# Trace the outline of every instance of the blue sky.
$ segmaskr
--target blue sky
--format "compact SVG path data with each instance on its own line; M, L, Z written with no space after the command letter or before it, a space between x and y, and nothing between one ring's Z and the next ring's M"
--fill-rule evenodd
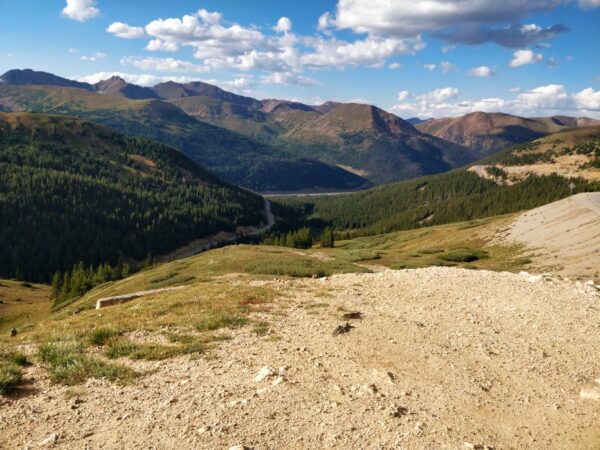
M600 0L306 0L301 2L262 0L229 1L165 0L0 0L0 73L13 68L30 68L93 82L117 73L133 83L151 85L166 79L208 81L232 91L260 98L285 98L314 103L330 100L372 103L401 116L439 117L458 115L476 110L501 111L528 116L558 114L582 115L600 118Z

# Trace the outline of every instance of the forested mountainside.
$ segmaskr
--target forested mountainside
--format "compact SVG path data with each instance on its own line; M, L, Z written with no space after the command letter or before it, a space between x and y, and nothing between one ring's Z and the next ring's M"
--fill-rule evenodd
M130 136L139 136L154 139L180 150L196 162L225 180L258 191L341 190L356 189L369 183L365 178L333 165L324 163L316 159L291 155L276 148L223 128L199 121L189 116L176 106L157 99L133 100L120 95L104 94L80 88L41 85L0 83L0 111L23 111L70 115L94 121Z
M0 113L0 248L0 276L47 282L54 271L69 269L80 260L86 264L115 263L122 259L142 260L148 256L167 253L195 239L207 236L222 230L233 230L239 225L257 226L266 221L263 199L258 195L226 183L206 171L182 153L163 144L140 138L131 138L85 120L67 117L26 113Z

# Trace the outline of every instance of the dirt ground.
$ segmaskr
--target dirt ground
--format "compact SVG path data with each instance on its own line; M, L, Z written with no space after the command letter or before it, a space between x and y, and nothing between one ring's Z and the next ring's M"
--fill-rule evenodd
M596 287L540 276L437 267L363 274L348 274L319 279L252 281L275 286L286 293L258 318L270 323L269 333L258 337L250 327L228 331L233 338L199 359L184 357L158 362L128 363L145 373L135 384L123 387L93 379L76 389L50 384L40 367L28 368L29 387L26 395L0 400L0 448L13 449L47 447L70 449L227 449L231 447L259 449L397 449L579 449L600 447L600 295ZM335 327L345 323L343 312L360 311L362 318L349 320L352 326L347 333L332 336Z
M521 243L531 250L526 254L532 259L537 270L551 272L575 279L594 280L600 285L600 193L581 193L565 199L533 209L522 214L506 229L499 233L498 238L500 242Z

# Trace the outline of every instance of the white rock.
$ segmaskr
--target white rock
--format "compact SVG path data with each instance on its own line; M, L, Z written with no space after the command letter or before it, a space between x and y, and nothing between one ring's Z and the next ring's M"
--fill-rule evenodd
M580 397L584 399L599 400L600 400L600 386L592 386L594 387L590 387L582 388L580 392Z
M274 375L274 371L269 367L267 366L263 366L259 371L254 378L253 381L257 383L263 381L269 377L273 376Z
M278 376L272 383L273 387L274 386L281 384L284 380L285 382L285 378L281 376Z
M58 441L59 437L60 436L56 433L52 433L41 441L40 440L39 445L40 447L56 443Z

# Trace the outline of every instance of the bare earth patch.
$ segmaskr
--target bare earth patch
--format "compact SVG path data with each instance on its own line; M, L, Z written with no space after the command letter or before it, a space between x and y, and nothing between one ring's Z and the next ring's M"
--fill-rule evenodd
M120 386L99 380L89 381L74 393L73 388L50 384L38 363L27 370L28 390L23 396L0 399L0 448L36 446L47 437L55 448L183 448L226 449L237 444L256 449L353 448L453 449L474 448L534 448L547 449L596 448L600 440L599 400L594 399L600 351L600 296L595 287L568 283L557 278L440 267L422 269L339 275L321 279L269 280L249 282L273 287L288 294L271 310L254 314L256 319L268 322L266 333L257 334L249 327L229 331L232 337L201 358L185 356L157 362L118 360L145 374L132 385ZM348 321L341 316L349 311L360 312L362 319L351 320L347 332L333 337L332 330Z

